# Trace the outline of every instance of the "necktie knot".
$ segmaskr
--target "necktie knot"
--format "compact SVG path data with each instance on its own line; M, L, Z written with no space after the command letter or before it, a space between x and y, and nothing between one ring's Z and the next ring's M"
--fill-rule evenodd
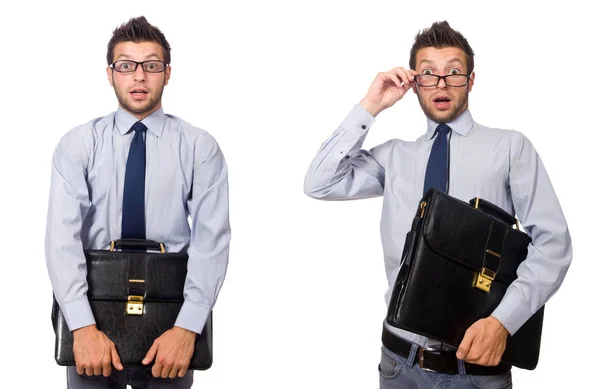
M139 121L133 124L132 128L136 133L142 133L147 130L147 127L140 121Z
M446 124L444 123L442 123L437 126L436 131L444 135L448 134L452 129Z

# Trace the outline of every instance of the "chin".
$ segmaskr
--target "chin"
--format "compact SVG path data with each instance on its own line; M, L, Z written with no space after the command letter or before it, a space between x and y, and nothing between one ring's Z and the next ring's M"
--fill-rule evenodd
M128 111L138 115L149 113L155 109L157 104L155 103L150 102L146 102L140 105L141 104L135 104L135 102L127 102L129 103L123 106L128 110Z
M439 123L446 123L452 121L456 117L453 113L453 112L446 111L444 112L435 112L434 111L430 118Z

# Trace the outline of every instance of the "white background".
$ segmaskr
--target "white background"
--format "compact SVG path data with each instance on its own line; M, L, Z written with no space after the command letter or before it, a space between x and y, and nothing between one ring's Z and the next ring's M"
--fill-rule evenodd
M30 2L4 3L0 18L2 73L1 82L1 236L1 280L2 388L66 388L64 370L53 361L54 339L50 318L52 293L45 266L44 235L52 149L70 128L117 109L116 98L105 77L106 45L116 25L143 14L164 32L172 47L172 77L163 97L164 110L212 133L221 146L230 168L232 243L228 274L214 313L214 366L196 374L194 388L377 388L381 323L385 314L383 295L386 287L379 235L380 199L346 202L320 202L303 195L303 176L319 146L363 96L377 72L407 64L414 34L434 21L446 19L467 37L475 52L475 86L470 96L470 108L475 120L484 125L519 130L532 140L547 168L569 224L574 244L574 261L561 289L547 305L540 362L535 372L513 369L515 388L599 387L593 373L598 370L600 344L597 325L598 293L598 152L598 29L592 2L570 1L555 5L522 1L480 5L476 2L326 1L198 1L190 5L178 1ZM395 137L410 140L425 132L425 118L411 92L401 102L379 116L365 144L366 149Z

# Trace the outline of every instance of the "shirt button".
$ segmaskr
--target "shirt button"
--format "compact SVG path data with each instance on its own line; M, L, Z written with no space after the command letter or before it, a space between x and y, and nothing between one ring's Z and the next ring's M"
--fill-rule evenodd
M349 159L350 157L351 156L347 155L346 154L345 159Z
M362 125L361 128L364 130L367 128L366 125Z

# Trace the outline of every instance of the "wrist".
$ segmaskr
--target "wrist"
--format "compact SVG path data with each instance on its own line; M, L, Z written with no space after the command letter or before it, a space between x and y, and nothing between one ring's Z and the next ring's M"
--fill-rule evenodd
M73 330L72 333L74 337L92 332L92 331L97 330L96 324L94 324L86 326Z
M493 323L494 323L498 330L498 332L500 332L504 335L508 337L509 335L509 333L505 326L495 317L491 315L489 317Z
M189 330L182 327L174 326L173 329L174 331L179 332L186 335L194 338L196 337L197 333Z
M359 104L370 114L374 117L376 117L383 109L379 106L376 104L374 104L369 101L365 98L363 98L360 102Z

